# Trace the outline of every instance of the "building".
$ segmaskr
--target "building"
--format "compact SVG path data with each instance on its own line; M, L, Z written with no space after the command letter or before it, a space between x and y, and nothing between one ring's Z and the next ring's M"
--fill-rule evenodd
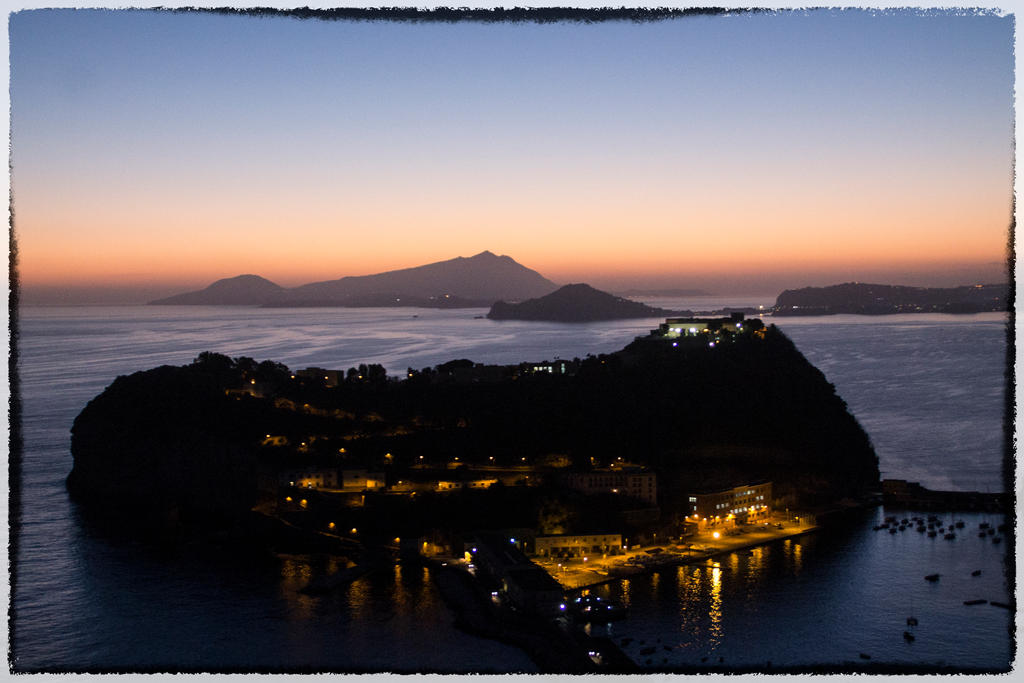
M328 489L338 489L338 471L334 468L310 468L308 469L298 469L282 472L279 477L279 483L283 485L294 486L301 488Z
M519 364L518 370L520 375L531 374L575 375L577 369L578 363L571 361L557 359L553 361L527 362Z
M567 474L566 483L568 487L589 495L609 493L636 498L652 505L657 505L657 477L656 473L638 468L602 468L586 472L575 472Z
M465 489L485 489L497 483L499 479L492 477L485 477L481 478L468 478L461 480L438 480L436 484L436 490L442 492Z
M537 536L534 541L534 550L536 555L542 557L581 557L589 555L618 554L622 552L622 534L584 534L582 535L551 535Z
M772 488L771 481L740 486L727 490L705 493L696 493L688 495L687 520L695 519L699 522L712 522L726 520L746 521L751 518L763 516L771 512Z
M763 328L762 320L756 319L746 320L743 312L733 312L730 316L718 318L667 318L665 322L661 324L657 330L652 330L651 335L667 339L675 339L683 337L695 337L703 335L717 335L724 331L735 334L748 330L754 330Z
M383 490L385 486L385 474L370 472L364 469L341 470L341 489L348 491L370 491Z
M467 556L482 571L501 583L502 590L516 607L525 611L549 615L558 614L564 601L564 592L560 584L545 571L526 557L519 548L515 538L491 533L483 533L464 546Z
M324 386L331 387L337 387L344 378L344 372L340 370L328 370L316 367L312 367L296 371L296 376L322 382Z

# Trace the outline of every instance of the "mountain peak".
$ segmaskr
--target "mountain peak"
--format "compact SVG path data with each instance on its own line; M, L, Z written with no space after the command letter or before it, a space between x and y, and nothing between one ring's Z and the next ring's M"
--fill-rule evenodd
M217 305L255 305L263 303L285 291L282 287L260 276L251 274L245 274L216 281L203 290L178 295L150 302L151 304L174 305L210 304Z
M542 320L568 322L582 322L631 318L664 317L674 312L652 307L639 302L630 301L596 289L585 283L566 284L548 295L514 304L499 301L493 305L487 317L493 319Z

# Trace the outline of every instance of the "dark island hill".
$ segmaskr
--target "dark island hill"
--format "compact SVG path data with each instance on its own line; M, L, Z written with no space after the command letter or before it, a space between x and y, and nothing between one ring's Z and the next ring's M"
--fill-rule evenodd
M972 313L1007 310L1009 289L1007 284L972 285L949 288L930 288L858 283L854 282L824 287L810 287L783 291L777 298L771 314L781 316L844 314L947 313Z
M679 314L673 311L652 307L642 303L615 296L584 284L568 284L545 296L516 303L497 301L492 306L486 317L496 320L528 320L570 322L583 322L634 318L665 317Z
M616 529L640 534L679 525L689 493L772 480L775 503L791 507L828 505L879 490L878 462L868 438L832 387L781 332L752 319L739 334L719 329L712 347L702 335L670 341L657 335L638 339L619 352L555 363L485 366L463 359L389 379L380 365L360 366L344 374L294 373L278 363L204 353L186 367L165 366L120 377L83 409L72 427L73 469L67 481L70 492L97 519L151 531L160 528L267 536L267 524L323 539L334 529L358 528L360 540L519 527L547 534ZM566 472L592 470L626 461L657 473L657 507L621 496L581 494L564 486ZM361 470L367 487L356 496L290 487L291 472ZM461 480L467 485L451 494L435 490L400 493L411 481ZM497 473L489 488L477 490L466 482L490 468ZM641 521L628 511L645 510Z
M695 312L691 310L674 311L655 307L598 290L584 283L566 285L545 296L516 303L497 301L492 306L486 317L495 320L524 320L574 323L639 318L651 318L675 316L694 316ZM701 315L728 314L733 312L754 313L756 309L727 307L719 311L695 313Z

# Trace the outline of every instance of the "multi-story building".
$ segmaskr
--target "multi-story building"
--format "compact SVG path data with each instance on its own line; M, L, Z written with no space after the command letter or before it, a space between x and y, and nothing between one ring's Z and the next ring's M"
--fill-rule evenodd
M693 493L688 496L687 517L691 519L695 517L699 521L722 519L734 519L743 521L753 516L762 516L771 510L772 482L763 482L755 484L749 484L722 491L699 493Z
M586 472L574 472L567 475L566 482L569 487L587 494L612 493L635 498L653 505L657 504L657 477L656 473L638 468L602 468Z
M581 557L592 554L620 554L622 547L622 534L582 534L580 535L549 535L537 536L534 541L534 552L537 556L546 557Z

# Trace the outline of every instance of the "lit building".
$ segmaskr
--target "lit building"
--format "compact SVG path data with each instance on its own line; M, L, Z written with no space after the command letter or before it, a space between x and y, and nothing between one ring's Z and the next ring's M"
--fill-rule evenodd
M322 489L338 489L338 470L333 468L317 469L312 469L292 470L281 473L279 477L279 482L284 485L306 488Z
M748 330L757 330L763 327L762 321L758 319L745 320L745 315L741 312L733 312L729 317L713 318L667 318L665 322L661 324L657 330L652 330L651 335L667 339L674 339L682 337L693 337L703 335L715 335L725 331L735 334Z
M688 495L687 518L692 520L695 516L699 522L721 519L732 519L742 521L769 513L771 509L772 489L772 482L764 482L756 484L749 484L722 491L692 494Z
M341 470L341 488L348 491L381 490L385 488L385 475L382 473L377 473L369 472L364 469L357 469L353 470Z
M519 370L521 374L554 374L556 375L575 374L576 368L575 362L557 359L552 362L546 361L530 363L532 362L520 363Z
M497 483L497 478L492 478L468 479L462 480L439 480L436 484L436 490L441 492L464 489L485 489Z
M613 493L638 499L653 505L657 504L657 477L656 473L639 469L619 469L605 468L584 472L577 472L569 473L566 478L566 483L568 487L582 492L589 495L605 493Z
M296 376L319 381L328 387L337 387L344 378L344 372L340 370L328 370L316 367L311 367L305 369L296 371Z
M537 556L546 557L574 557L585 556L589 554L616 554L621 553L622 545L622 534L584 534L582 535L552 535L536 536L534 543L534 551Z

